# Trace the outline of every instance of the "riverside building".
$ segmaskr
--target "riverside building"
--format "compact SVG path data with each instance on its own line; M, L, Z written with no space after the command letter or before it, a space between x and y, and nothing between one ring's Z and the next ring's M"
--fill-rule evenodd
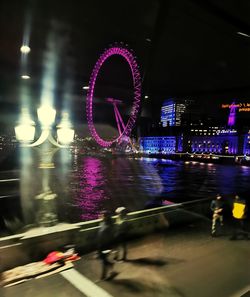
M244 129L231 125L227 126L215 125L204 123L200 120L195 122L189 122L188 125L182 124L182 118L187 116L187 112L193 112L187 109L190 104L191 100L183 100L183 103L179 100L172 99L164 101L161 110L161 121L164 132L161 131L161 136L157 135L141 137L139 141L140 145L140 149L143 153L152 154L166 154L187 153L208 154L229 155L233 156L235 155L246 156L250 155L250 130L245 127ZM229 118L231 115L230 111Z

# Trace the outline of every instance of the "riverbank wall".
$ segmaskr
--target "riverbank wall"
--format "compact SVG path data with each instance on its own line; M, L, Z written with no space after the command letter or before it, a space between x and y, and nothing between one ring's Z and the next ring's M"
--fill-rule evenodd
M250 161L249 157L247 157L240 155L218 155L214 154L198 153L179 153L165 154L157 153L145 154L145 153L140 155L141 157L148 158L165 159L179 161L193 161L203 163L211 163L216 164L231 165L250 166Z

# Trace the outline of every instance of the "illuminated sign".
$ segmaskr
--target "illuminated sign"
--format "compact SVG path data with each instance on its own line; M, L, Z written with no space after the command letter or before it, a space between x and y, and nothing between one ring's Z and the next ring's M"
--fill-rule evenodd
M235 104L222 104L221 107L223 109L227 108L231 109L233 107L237 108L239 112L250 112L250 103L237 103Z
M221 129L223 130L218 130L217 132L218 136L220 134L233 134L237 133L237 130L233 129Z

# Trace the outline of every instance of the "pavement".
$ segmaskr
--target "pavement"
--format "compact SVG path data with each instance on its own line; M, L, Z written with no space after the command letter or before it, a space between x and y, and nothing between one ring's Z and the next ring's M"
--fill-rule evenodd
M63 272L38 279L33 279L21 284L6 288L0 288L0 297L14 297L18 296L27 297L78 297L82 296L95 297L129 297L133 296L154 297L243 297L250 297L250 240L239 239L233 241L229 239L232 231L226 223L221 232L216 238L210 236L211 220L204 219L189 225L170 228L162 232L131 240L128 245L128 261L114 264L118 275L110 281L100 281L101 265L94 252L82 256L81 260L74 262L74 267Z

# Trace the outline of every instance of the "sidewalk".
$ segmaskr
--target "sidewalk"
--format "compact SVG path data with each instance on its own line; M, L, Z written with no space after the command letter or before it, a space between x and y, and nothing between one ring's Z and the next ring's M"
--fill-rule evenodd
M229 241L230 230L226 228L224 235L214 238L210 236L211 223L207 221L199 221L192 225L167 230L166 232L155 234L129 242L128 262L116 263L115 270L120 273L112 280L97 282L100 275L100 264L94 252L83 256L81 260L74 263L75 268L63 273L31 281L12 287L1 289L0 296L7 297L23 296L28 297L67 297L89 296L98 297L106 296L121 297L141 296L146 297L164 297L168 296L175 297L241 297L250 289L250 241L244 240ZM98 288L105 289L98 292Z

